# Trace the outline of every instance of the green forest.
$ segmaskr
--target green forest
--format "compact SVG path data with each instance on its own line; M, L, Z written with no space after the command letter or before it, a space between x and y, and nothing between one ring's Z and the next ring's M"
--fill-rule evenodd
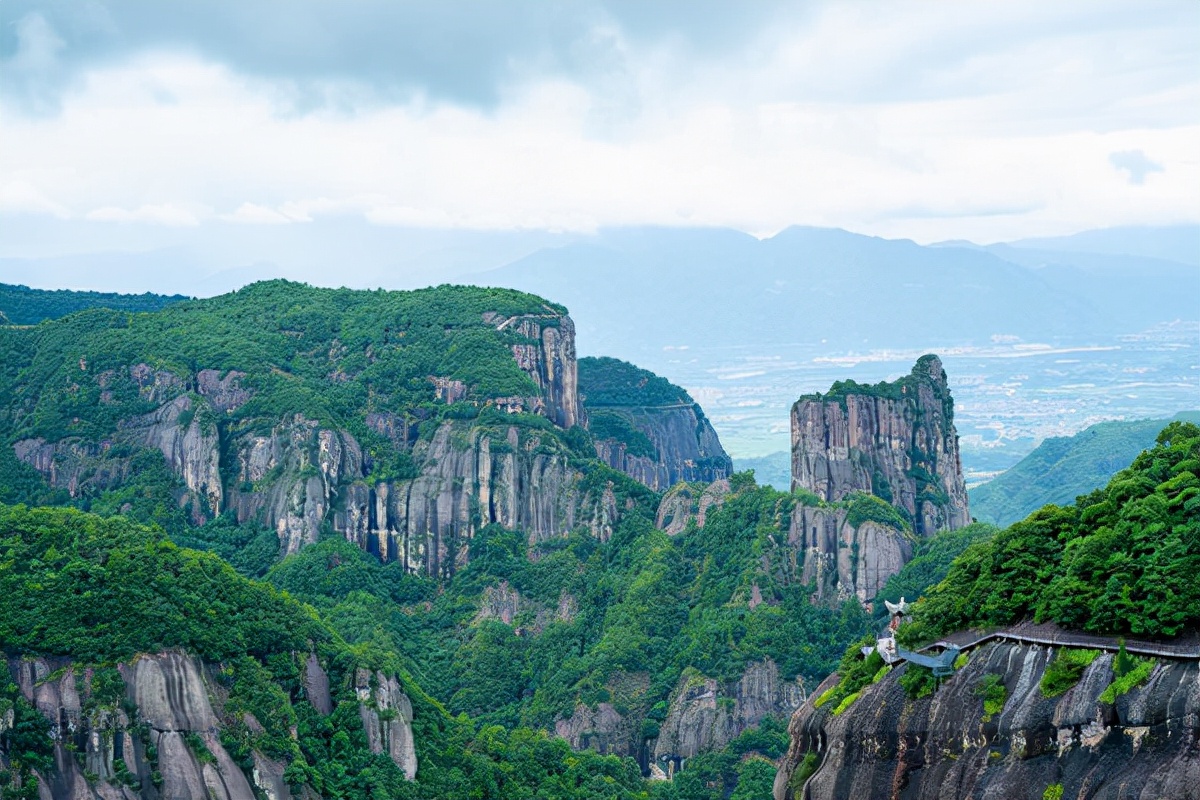
M786 718L769 716L719 747L694 757L671 783L644 778L677 693L713 679L721 709L734 707L737 683L750 667L772 661L782 682L811 689L833 670L844 677L826 701L841 709L881 671L846 644L870 640L883 621L882 599L921 598L903 635L913 641L968 627L1035 619L1115 635L1167 638L1198 627L1200 560L1200 427L1175 421L1125 471L1069 507L1048 506L1003 530L981 523L912 542L913 558L885 584L871 613L852 597L837 605L813 603L815 585L803 580L806 551L788 538L797 505L826 505L807 492L759 486L749 471L731 476L729 495L672 537L654 525L662 495L596 461L593 436L647 446L615 409L692 402L684 390L616 359L581 359L578 373L592 428L559 429L545 416L496 409L496 399L546 396L513 355L534 342L508 321L517 316L542 328L560 325L566 309L522 292L451 286L405 293L325 290L275 280L212 300L182 301L150 313L91 307L52 321L0 328L0 641L7 657L66 656L104 676L101 701L120 704L118 664L144 653L180 648L209 663L230 695L221 743L244 768L255 750L288 764L288 781L336 798L655 798L659 800L744 800L769 796L777 759L787 747ZM559 537L536 542L526 531L482 524L460 542L456 568L426 577L371 555L322 521L317 541L282 559L277 531L232 509L197 516L186 485L156 447L141 447L120 436L129 421L181 396L190 400L178 427L208 431L218 441L224 489L257 496L234 476L232 438L261 436L298 414L353 434L364 448L359 486L416 478L415 447L448 430L453 458L469 451L472 436L487 437L495 453L564 460L575 476L570 492L609 497L615 513L601 537L583 521ZM419 774L409 783L390 758L369 752L352 680L360 666L397 676L414 705ZM15 727L3 734L5 752L18 754L5 781L50 767L45 722L11 684L0 688L0 716L12 710ZM620 717L619 756L572 750L555 725L603 705ZM77 457L86 467L74 482L51 485L13 447L34 437L56 443L54 469ZM853 528L871 520L912 535L905 517L880 497L856 494L835 505ZM337 708L324 718L305 701L300 673L310 652L328 666ZM201 370L242 373L243 401L222 412L198 393ZM390 415L415 436L384 436L366 423L370 415ZM928 376L920 361L911 377L870 390L887 397ZM456 398L439 397L432 377L459 382ZM320 475L311 453L300 478ZM839 383L825 400L856 388Z
M94 308L104 308L118 311L141 312L156 311L189 298L180 295L159 295L148 293L136 295L65 290L49 290L35 289L25 286L0 283L0 324L35 325L45 320L57 319L82 310Z
M970 508L974 518L1006 527L1048 504L1065 505L1107 483L1115 473L1129 465L1140 452L1154 445L1156 436L1170 420L1102 421L1070 437L1052 437L1045 440L1020 462L992 480L969 490ZM1175 416L1176 420L1200 423L1200 412L1184 412Z
M675 405L681 403L692 404L692 400L686 391L658 375L621 360L609 357L585 357L578 360L579 391L584 403L589 407L599 408L606 406L642 406L649 407Z
M1145 638L1170 638L1200 626L1200 486L1200 426L1176 420L1161 430L1153 447L1139 454L1130 467L1115 474L1107 486L1080 497L1072 506L1047 506L984 541L967 548L952 564L945 579L931 589L914 610L913 623L905 628L910 641L976 626L1005 625L1031 618L1089 632Z

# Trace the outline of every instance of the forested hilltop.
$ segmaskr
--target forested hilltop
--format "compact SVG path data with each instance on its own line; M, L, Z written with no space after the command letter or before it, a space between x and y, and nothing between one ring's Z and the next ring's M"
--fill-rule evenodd
M187 299L184 295L160 295L148 293L137 295L97 292L33 289L23 285L0 284L0 324L34 325L46 320L56 319L81 310L96 308L135 312L154 311Z

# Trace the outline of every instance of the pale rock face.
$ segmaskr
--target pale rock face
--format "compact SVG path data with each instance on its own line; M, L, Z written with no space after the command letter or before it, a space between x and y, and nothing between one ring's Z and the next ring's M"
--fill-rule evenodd
M328 676L314 653L310 653L305 665L305 670L303 682L306 696L310 703L322 715L332 714L333 708Z
M506 581L502 581L496 586L485 587L481 600L480 610L476 617L477 620L495 619L511 626L521 607L521 594Z
M119 665L129 700L138 707L138 719L147 725L149 742L158 750L158 770L162 777L161 797L230 800L255 800L249 781L222 747L217 731L220 725L209 702L209 688L196 661L176 652L139 657L134 663ZM59 659L9 660L7 667L24 695L50 721L55 747L55 770L40 780L46 797L113 800L132 800L140 795L115 780L117 759L123 761L126 769L138 778L148 779L151 771L141 740L130 734L130 721L121 709L98 708L86 714L80 696L88 691L91 669L78 673L70 661ZM213 763L201 764L185 743L184 734L198 734L213 757ZM99 779L89 783L68 745L83 753L84 768Z
M582 704L578 705L571 717L556 721L555 734L568 741L575 750L591 749L603 754L634 756L636 750L629 723L610 703L600 702L594 709Z
M7 669L27 700L51 722L51 735L55 745L55 769L39 778L41 797L86 800L171 800L252 800L263 795L271 800L293 800L290 788L282 776L287 766L254 751L248 776L221 745L220 731L224 724L209 698L221 696L220 687L208 681L204 666L180 652L145 655L117 666L124 681L128 700L137 707L137 719L147 730L139 736L121 708L89 708L91 668L79 672L69 659L8 659ZM364 729L373 752L386 753L411 781L418 767L412 730L413 707L394 677L359 669L356 680ZM332 711L327 676L314 655L309 655L303 681L308 698L321 714ZM147 787L139 794L115 779L118 760ZM142 736L158 751L156 768L162 779L160 791L148 781L152 771ZM202 762L186 743L189 736L198 736L213 759ZM12 713L0 717L0 734L12 726ZM257 720L247 715L243 721L253 730L262 730ZM98 777L91 783L83 770ZM74 753L83 755L82 768Z
M789 544L803 551L804 570L801 580L817 584L816 599L836 603L853 596L865 604L870 603L891 576L896 574L912 556L912 536L904 531L869 520L864 522L856 529L849 524L847 509L798 505L793 509L788 537Z
M971 653L969 661L929 697L909 702L898 682L899 668L867 688L847 710L835 717L828 705L816 710L809 701L794 713L789 727L791 745L775 782L774 800L870 797L930 800L947 797L1039 799L1050 784L1063 784L1065 797L1194 798L1200 796L1200 761L1194 756L1200 743L1200 668L1195 662L1161 661L1146 683L1107 706L1098 697L1112 680L1111 655L1101 656L1088 667L1076 686L1058 698L1044 698L1038 686L1052 654L1048 649L1023 644L991 643ZM1003 710L986 722L977 689L985 674L1000 674L1007 690ZM809 751L817 752L822 762L804 788L793 784L792 774ZM837 679L833 675L813 693L814 698Z
M215 409L221 412L233 412L243 405L253 396L253 392L241 385L241 380L246 376L243 372L231 371L222 376L219 370L203 369L196 374L196 387L197 393L208 399Z
M529 375L547 400L539 406L527 401L530 405L525 410L543 414L561 428L567 429L585 423L586 418L579 403L574 323L569 317L564 315L526 316L504 318L490 313L485 315L485 320L500 330L511 329L538 343L512 345L513 355L519 367Z
M360 714L371 751L378 754L386 752L391 759L404 773L409 780L414 780L417 769L417 760L412 730L413 713L411 703L395 678L386 676L381 672L372 673L364 668L356 671L355 686L360 703Z
M211 511L218 514L222 506L223 489L219 468L220 445L216 426L202 424L200 413L195 413L186 426L180 425L183 412L198 412L189 396L184 393L149 414L123 422L120 427L123 438L142 446L161 450L170 470L180 476L190 491L206 500Z
M621 514L611 485L585 493L568 455L535 430L511 426L501 441L468 422L445 422L429 440L419 440L416 423L391 412L371 412L365 424L411 456L420 473L415 479L368 482L369 465L355 436L296 414L280 419L227 431L225 442L212 419L241 407L252 395L241 373L199 369L192 386L178 376L140 364L128 369L143 398L159 405L153 412L121 422L111 441L25 439L13 445L16 456L74 495L81 491L81 480L98 488L114 488L129 478L130 458L101 458L116 442L157 449L188 490L180 504L190 504L196 523L230 510L242 524L253 520L275 531L284 555L317 541L324 524L386 561L399 561L411 572L447 577L466 560L468 542L479 528L492 523L528 532L531 544L566 535L579 526L606 540ZM531 342L513 346L514 359L540 390L536 398L511 398L511 409L539 412L564 429L587 421L579 402L573 324L567 316L552 314L504 318L494 314L484 317L499 329L516 331ZM435 378L435 384L446 400L459 399L466 388L451 379ZM227 460L228 486L221 480L222 453ZM103 379L116 380L116 371Z
M951 421L949 391L940 359L926 356L914 370L915 385L901 400L862 394L849 394L841 401L807 397L794 404L791 414L792 487L809 490L825 501L837 501L854 492L877 493L908 514L918 535L929 536L937 531L962 527L970 523L966 490L961 467L957 434ZM934 481L930 488L921 493L914 470L925 470Z
M579 492L579 474L570 465L567 453L544 452L539 434L511 427L500 444L493 443L487 432L462 423L445 422L429 441L418 442L412 458L422 465L422 474L415 479L380 482L371 487L362 482L345 488L341 510L334 515L334 527L350 540L387 561L400 560L408 570L433 575L448 575L465 561L467 545L477 529L492 523L528 532L530 545L565 535L578 525L586 525L593 534L606 540L620 512L610 486L595 494Z
M715 431L706 418L697 414L695 405L681 405L664 408L646 407L604 407L605 411L619 415L633 427L647 436L654 446L654 457L629 454L624 443L610 439L599 439L595 443L598 458L614 469L624 472L655 491L664 491L683 481L709 483L732 475L732 461L723 448Z
M766 716L791 714L804 700L803 688L799 683L783 681L774 662L768 659L748 666L740 680L728 686L707 678L682 678L672 697L669 710L654 747L654 758L656 762L666 758L690 758L699 753L722 748L745 730L759 724Z
M656 527L673 536L683 532L687 527L688 522L694 520L698 528L704 527L709 510L721 507L731 491L729 480L722 478L701 489L695 484L681 483L676 485L664 495L656 515Z

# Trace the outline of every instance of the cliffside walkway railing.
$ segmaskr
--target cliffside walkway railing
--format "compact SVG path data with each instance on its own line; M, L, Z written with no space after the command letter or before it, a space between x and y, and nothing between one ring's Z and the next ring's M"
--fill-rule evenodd
M1116 652L1123 643L1127 653L1184 660L1200 659L1200 636L1193 634L1171 643L1096 635L1066 630L1053 623L1036 624L1027 620L1011 627L960 631L917 649L918 652L936 649L950 649L967 650L994 640L1011 641L1060 647L1076 647Z

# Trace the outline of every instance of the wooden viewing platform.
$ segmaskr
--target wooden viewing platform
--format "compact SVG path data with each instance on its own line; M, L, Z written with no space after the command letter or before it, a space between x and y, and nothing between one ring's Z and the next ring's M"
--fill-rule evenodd
M1127 653L1185 660L1200 659L1200 637L1193 633L1172 643L1104 636L1066 630L1053 623L1037 624L1027 621L1010 627L990 629L960 631L917 649L917 653L933 649L952 649L967 650L993 640L1012 641L1052 646L1085 648L1116 652L1123 643Z

